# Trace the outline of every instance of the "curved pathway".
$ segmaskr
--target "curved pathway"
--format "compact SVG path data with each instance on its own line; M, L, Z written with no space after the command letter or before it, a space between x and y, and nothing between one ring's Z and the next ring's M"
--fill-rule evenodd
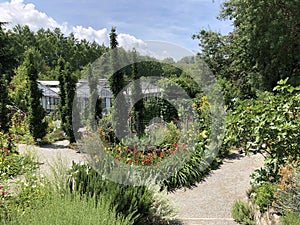
M259 154L249 156L245 156L236 152L237 153L231 153L224 161L219 170L212 171L211 175L206 178L204 182L198 184L198 186L192 189L184 190L179 190L174 193L170 194L170 198L178 210L178 219L183 221L187 225L234 225L238 223L235 223L231 216L231 207L236 199L246 200L246 192L250 187L250 175L254 170L263 166L263 156Z
M76 152L77 151L69 148L68 149L69 141L63 140L65 141L58 141L52 144L41 146L42 147L31 145L19 144L18 147L20 153L30 152L34 153L33 154L37 159L40 164L40 173L44 175L50 175L51 171L51 167L55 166L55 165L67 167L71 167L73 161L77 163L81 163L87 160L84 154ZM59 164L64 164L62 165Z
M169 194L169 198L173 203L178 212L177 219L188 225L236 225L231 216L231 207L235 200L239 199L246 200L246 192L250 187L250 175L254 170L263 166L263 156L258 154L248 157L233 151L225 160L218 170L212 171L210 175L206 178L204 182L199 183L196 188L184 190L179 190L173 193ZM65 166L71 166L73 161L79 163L86 161L85 155L68 148L69 141L59 141L52 144L40 147L36 146L30 146L22 144L18 145L20 153L32 151L41 164L40 169L41 174L45 175L51 173L51 166L61 163Z

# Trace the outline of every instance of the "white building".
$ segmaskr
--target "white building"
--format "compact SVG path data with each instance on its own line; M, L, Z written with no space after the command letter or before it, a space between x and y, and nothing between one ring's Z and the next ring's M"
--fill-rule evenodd
M43 91L43 96L41 100L43 108L48 112L53 112L57 111L59 100L59 81L38 81L39 88ZM113 95L110 89L109 83L107 79L99 79L97 86L98 91L98 95L102 100L102 108L104 114L109 113L113 96ZM84 109L89 100L90 94L90 90L87 79L80 79L77 84L76 93L77 99L79 103L79 110ZM160 97L162 92L160 88L146 81L141 81L141 85L144 98L152 96L156 97ZM125 95L130 96L132 91L128 88L125 93Z

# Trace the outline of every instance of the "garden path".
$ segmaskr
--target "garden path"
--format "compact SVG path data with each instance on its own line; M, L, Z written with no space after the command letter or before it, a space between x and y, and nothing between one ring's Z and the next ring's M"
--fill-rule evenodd
M204 182L199 183L196 188L185 190L179 190L171 194L170 197L178 211L178 219L183 221L186 225L236 225L236 224L231 216L231 207L236 199L246 200L246 192L250 187L250 175L254 170L263 166L263 156L259 154L248 156L234 152L229 155L219 169L211 172L210 176L207 177Z
M86 161L85 156L87 156L81 153L77 153L76 150L75 150L68 148L69 142L70 141L65 140L63 141L58 141L52 144L41 146L42 147L37 146L21 144L18 145L19 151L21 153L28 152L32 152L33 154L37 159L40 164L40 173L44 175L50 175L52 170L50 169L54 166L58 164L58 166L67 166L71 167L73 161L77 163L80 163Z
M178 210L177 218L187 225L236 225L230 213L232 204L238 199L246 200L246 192L250 187L250 174L256 169L262 167L263 163L263 156L259 154L253 155L249 157L234 151L224 161L219 170L212 171L210 175L206 178L204 182L199 183L196 188L185 190L179 190L170 194L170 198L174 205ZM40 168L41 174L45 175L51 173L51 165L61 162L65 165L71 166L73 160L78 163L86 161L85 155L68 148L69 141L59 141L52 144L40 147L34 146L30 146L22 144L18 145L20 154L27 151L32 151L41 164Z

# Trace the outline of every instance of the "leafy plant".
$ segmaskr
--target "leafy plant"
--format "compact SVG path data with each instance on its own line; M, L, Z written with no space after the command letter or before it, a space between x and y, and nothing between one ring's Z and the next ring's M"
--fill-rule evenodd
M9 135L0 133L0 181L3 181L15 176L23 174L27 172L35 170L37 168L37 164L32 156L28 154L19 155L16 147L14 143L14 139L12 135Z
M236 222L237 222L244 225L253 225L255 224L254 220L254 216L251 208L248 204L240 200L236 200L233 205L231 211L232 216Z
M260 211L266 211L271 205L274 199L274 194L276 190L277 186L276 184L273 184L269 182L264 182L263 184L255 189L254 190L254 194L255 194L253 198L254 203L259 206Z
M83 224L92 225L96 224L111 225L130 225L134 223L130 215L125 216L116 212L116 206L112 207L111 204L111 200L101 196L98 198L85 196L81 196L77 193L73 194L69 192L62 196L54 194L43 200L43 202L37 202L23 213L18 215L7 224L20 224L37 225L42 224L46 225L61 224Z
M283 225L293 225L300 224L300 214L299 212L290 211L286 212L281 218L281 221Z
M117 213L121 213L126 216L131 215L134 220L134 224L150 224L149 221L151 217L151 208L153 199L153 195L146 187L142 186L136 187L118 184L108 180L103 180L101 175L94 170L90 167L86 165L82 165L82 166L74 164L71 173L71 178L69 181L69 185L72 191L78 192L82 195L95 196L96 200L101 196L102 196L111 201L111 207L115 207Z
M299 132L300 118L299 114L300 94L300 87L293 87L287 84L288 79L278 82L278 86L274 90L275 94L265 93L255 100L251 100L237 101L234 106L234 110L229 114L225 139L223 144L223 148L235 148L245 150L247 154L251 151L257 151L267 155L264 168L256 171L252 176L254 184L259 184L265 181L277 182L279 178L278 173L280 166L284 164L285 160L289 158L296 161L300 156L300 138Z

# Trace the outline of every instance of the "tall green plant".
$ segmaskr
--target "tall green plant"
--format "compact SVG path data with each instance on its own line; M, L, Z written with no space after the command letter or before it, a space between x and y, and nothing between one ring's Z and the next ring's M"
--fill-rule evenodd
M46 135L47 127L47 122L45 121L45 117L46 113L41 104L40 100L42 97L42 91L38 87L37 78L38 80L38 64L40 59L40 55L38 51L33 48L27 50L25 59L24 64L27 70L27 76L28 82L29 94L28 105L29 103L28 112L29 128L30 132L35 139L42 139Z
M144 105L142 89L140 81L140 76L137 65L136 60L137 62L137 54L135 50L133 52L132 77L133 82L134 81L132 89L131 98L132 101L134 105L133 109L133 113L134 127L139 136L143 133L145 127L144 126L143 121Z
M124 76L123 71L120 70L119 65L119 61L121 58L119 55L118 44L117 39L116 28L112 27L110 34L110 40L111 56L110 61L111 59L111 65L113 73L109 79L110 88L114 96L114 105L113 118L114 126L118 139L122 138L126 135L128 131L127 127L128 127L127 115L128 111L128 106L127 101L122 90L125 85Z
M9 103L9 98L8 94L7 83L5 79L3 74L1 74L1 67L0 69L0 130L5 131L3 132L8 132L9 126L9 111L8 107Z
M72 143L76 142L76 141L73 129L73 101L75 96L76 88L76 84L78 80L78 79L71 71L71 67L69 63L65 63L63 59L59 59L59 64L57 69L58 73L59 86L60 90L59 94L60 98L59 109L61 116L62 127L67 136L68 140Z

